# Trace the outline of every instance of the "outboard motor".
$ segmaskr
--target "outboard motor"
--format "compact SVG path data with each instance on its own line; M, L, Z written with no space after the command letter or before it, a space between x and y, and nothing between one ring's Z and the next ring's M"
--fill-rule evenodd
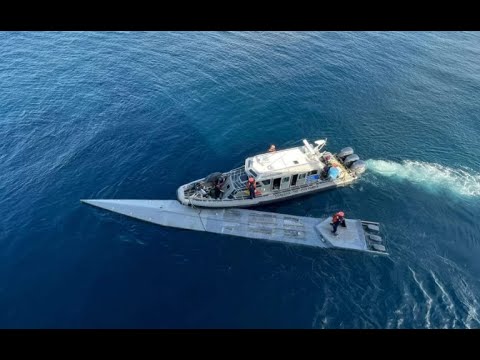
M353 154L354 151L353 150L351 147L347 147L342 149L341 149L337 156L339 158L343 161L343 159L352 154Z
M357 175L361 174L364 172L365 172L367 166L364 160L358 160L354 162L353 163L350 167L351 170Z
M351 164L360 159L358 155L356 154L351 154L345 158L343 162L346 165L344 166L350 167Z

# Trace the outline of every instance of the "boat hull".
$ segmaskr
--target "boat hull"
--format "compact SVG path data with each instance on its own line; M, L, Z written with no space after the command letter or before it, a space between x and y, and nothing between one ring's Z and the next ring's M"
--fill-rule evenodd
M330 218L321 219L242 209L197 209L181 205L177 200L120 200L100 199L98 200L80 200L84 203L141 220L163 226L249 238L320 248L332 248L362 251L387 255L387 251L375 251L370 243L364 222L354 219L346 219L346 228L338 227L339 236L335 236L331 233ZM377 239L374 245L379 246L380 237L375 235ZM367 223L375 225L378 232L378 223Z
M177 189L177 200L184 205L206 208L247 208L274 203L333 189L346 186L356 181L366 168L364 162L359 161L359 156L353 153L353 148L344 148L337 155L321 150L326 143L326 139L315 141L315 148L304 138L304 145L256 155L245 159L245 164L227 172L215 172L202 179L197 180L181 186ZM256 184L256 198L250 198L247 186L251 180Z
M178 187L177 192L177 199L183 205L206 208L246 208L260 206L284 201L306 196L325 191L347 186L353 183L356 179L350 179L352 180L337 182L324 182L315 187L306 190L296 189L291 189L282 194L281 193L262 196L259 196L253 199L202 199L186 198L184 195L184 189L192 183ZM194 183L202 180L196 180Z

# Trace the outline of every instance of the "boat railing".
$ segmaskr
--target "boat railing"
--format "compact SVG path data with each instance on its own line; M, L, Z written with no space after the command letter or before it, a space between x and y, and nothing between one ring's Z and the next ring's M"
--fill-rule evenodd
M339 186L352 180L355 178L344 166L341 167L346 170L343 172L341 177L335 180L322 179L311 181L307 183L286 189L278 190L274 193L260 194L256 195L256 198L271 197L276 198L280 198L295 194L302 193L306 191L318 188L328 183ZM237 196L233 198L224 198L220 201L232 201L249 199L249 194L246 193L246 183L241 179L242 175L247 175L243 166L224 173L231 177L233 185L237 191ZM221 199L195 197L191 199L209 202L217 202ZM238 196L238 193L243 193L245 191L244 196Z
M337 186L342 184L346 179L338 179L333 181L324 179L318 179L320 180L311 181L305 184L299 185L291 188L280 190L274 193L263 194L259 194L254 197L258 198L267 197L279 198L295 194L303 193L307 190L310 190L318 188L328 183L336 184ZM235 177L233 181L235 186L239 192L247 191L248 189L242 190L244 184L239 180L240 176L245 173L243 168L233 170L228 174ZM226 201L245 200L251 198L246 192L244 196L238 196L232 199L226 198L222 199L222 201ZM218 199L200 198L194 199L209 202L215 202L219 201ZM238 174L238 178L234 176Z

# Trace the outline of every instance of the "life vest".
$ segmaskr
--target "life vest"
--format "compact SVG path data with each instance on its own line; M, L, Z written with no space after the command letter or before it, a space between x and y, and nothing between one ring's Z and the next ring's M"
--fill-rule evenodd
M340 215L340 211L338 214L337 212L334 216L333 214L332 221L334 223L339 222L342 218L343 220L343 216Z

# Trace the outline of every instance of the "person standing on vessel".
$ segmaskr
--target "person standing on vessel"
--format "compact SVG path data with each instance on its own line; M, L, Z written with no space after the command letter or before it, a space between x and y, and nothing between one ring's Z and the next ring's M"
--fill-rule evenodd
M251 199L255 198L255 194L256 188L255 179L253 177L249 177L247 185L247 189L249 190L250 195L250 199Z
M337 232L337 228L340 224L344 227L346 227L344 216L344 212L342 211L341 211L333 215L331 224L333 227L332 233L336 236L338 235Z
M223 186L225 181L223 177L220 177L220 178L216 180L215 185L215 199L218 199L220 197L222 190L221 190Z

